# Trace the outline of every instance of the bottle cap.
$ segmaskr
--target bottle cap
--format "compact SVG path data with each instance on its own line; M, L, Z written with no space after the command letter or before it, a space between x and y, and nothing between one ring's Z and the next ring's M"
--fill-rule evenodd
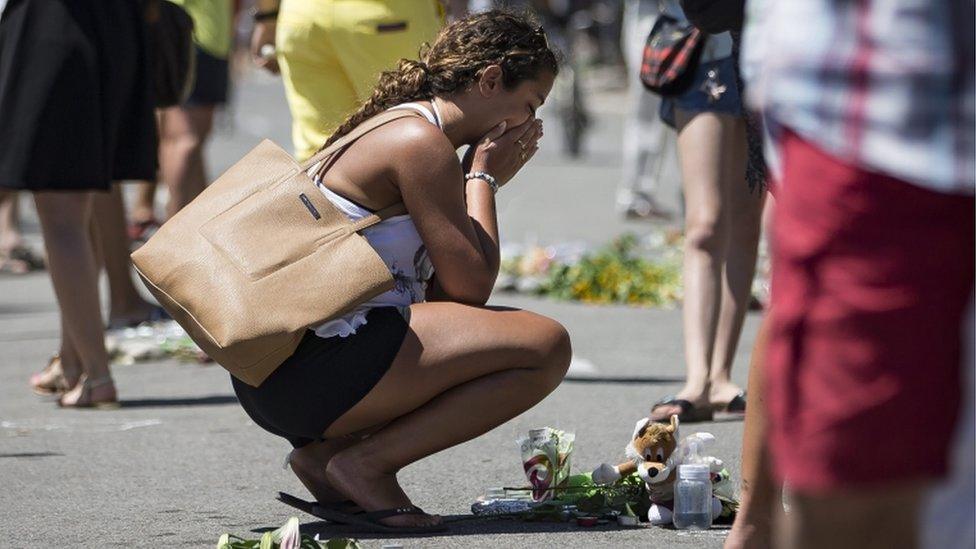
M694 480L710 480L710 473L709 466L705 464L683 464L678 466L678 473L679 479Z
M551 429L547 427L539 429L530 429L528 432L529 438L534 441L538 440L543 441L548 440L551 436Z

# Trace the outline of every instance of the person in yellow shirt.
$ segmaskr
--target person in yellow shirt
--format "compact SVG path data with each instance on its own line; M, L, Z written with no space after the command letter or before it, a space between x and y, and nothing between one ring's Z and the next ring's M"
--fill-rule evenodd
M338 126L368 98L381 72L393 67L400 58L415 58L422 44L431 41L444 23L445 11L438 0L257 0L255 15L255 26L251 43L252 54L257 65L283 77L288 104L293 118L292 136L296 157L301 160L313 155Z

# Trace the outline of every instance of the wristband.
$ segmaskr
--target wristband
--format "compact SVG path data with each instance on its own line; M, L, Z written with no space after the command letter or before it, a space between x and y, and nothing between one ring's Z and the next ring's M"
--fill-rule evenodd
M493 192L493 194L497 194L499 187L498 183L493 176L484 172L477 171L471 172L465 175L465 182L474 179L480 179L486 182L489 186Z

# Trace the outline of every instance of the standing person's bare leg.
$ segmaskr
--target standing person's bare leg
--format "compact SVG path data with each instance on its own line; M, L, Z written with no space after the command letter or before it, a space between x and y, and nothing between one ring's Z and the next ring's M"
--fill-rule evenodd
M111 191L107 193L94 193L93 206L93 223L97 253L105 269L109 281L110 301L109 326L124 326L150 319L154 306L143 298L135 286L131 275L130 244L126 231L124 207L121 191L121 183L113 183Z
M29 268L24 262L11 257L9 253L23 243L17 222L17 192L0 190L0 272L7 272L19 274L28 272Z
M146 223L155 219L155 212L154 205L155 201L156 183L149 181L141 181L132 183L136 190L134 194L135 198L129 209L129 218L133 224Z
M675 397L690 402L696 411L703 412L709 407L709 375L721 302L721 289L722 262L728 242L725 218L727 214L721 184L724 137L732 124L732 117L713 113L689 113L678 109L676 113L678 136L678 146L686 208L684 256L683 261L683 327L687 382ZM650 416L653 421L664 421L682 411L680 406L666 404L655 406Z
M203 148L212 128L214 110L213 106L187 106L166 108L161 117L163 121L161 132L161 178L168 186L170 194L167 206L167 218L171 217L202 192L207 184Z
M0 190L0 255L4 255L11 250L22 244L22 236L18 224L18 194L13 191Z
M781 487L776 486L772 478L766 438L766 414L763 385L765 348L769 326L766 316L757 332L750 361L748 382L749 402L745 412L741 454L740 504L735 521L724 544L724 549L771 549L773 516Z
M427 303L411 306L410 329L390 369L370 393L326 430L326 438L340 437L382 425L375 433L337 454L326 464L327 475L337 489L367 510L408 506L409 500L396 481L396 473L403 467L429 455L475 437L520 414L550 393L561 382L571 358L570 340L564 328L552 320L525 311L488 309L451 303ZM437 520L428 516L400 516L383 521L395 526L429 524Z
M92 193L88 192L35 193L35 202L49 259L49 268L63 323L73 350L79 358L83 373L90 385L79 383L62 397L61 402L68 406L116 400L116 390L111 380L104 340L98 291L98 271L89 234L89 227L92 208Z
M19 206L19 192L4 190L0 190L0 272L20 274L44 268L44 258L29 247L25 245L20 227Z
M776 546L791 549L915 549L919 544L919 530L920 508L931 484L926 482L902 483L871 489L862 489L816 495L793 493L791 497L791 512L784 516L785 526L779 531L780 541Z
M714 409L721 410L741 392L741 388L731 381L731 371L751 293L752 282L755 274L764 198L764 193L749 190L745 181L747 150L744 120L735 118L723 140L723 190L727 213L726 217L728 241L723 264L722 292L720 309L709 376L710 386L709 399Z

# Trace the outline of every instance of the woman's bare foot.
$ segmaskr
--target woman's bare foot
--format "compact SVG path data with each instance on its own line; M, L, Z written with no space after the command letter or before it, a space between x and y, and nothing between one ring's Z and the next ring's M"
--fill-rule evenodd
M346 500L345 496L334 488L326 474L326 467L335 454L358 441L354 438L341 438L314 442L292 451L289 457L289 464L293 472L319 503L334 503Z
M711 420L711 404L708 398L708 389L692 390L686 387L676 394L670 402L661 402L654 405L649 414L649 419L654 422L669 422L672 416L677 415L682 422L693 422ZM690 408L678 401L690 403Z
M63 394L58 401L58 406L66 408L94 408L111 409L119 407L117 392L111 377L107 375L92 380L83 375L75 386Z
M336 454L330 461L326 468L326 473L333 486L358 504L368 512L412 506L411 502L398 483L395 472L388 472L375 465L369 456L356 451L358 447L354 446ZM394 527L423 527L441 524L441 517L433 515L403 515L380 519L381 523Z
M32 375L30 379L29 384L34 392L41 395L51 395L60 394L66 392L76 385L80 375L76 370L70 372L64 367L62 357L57 354L50 358L46 367L39 372Z

